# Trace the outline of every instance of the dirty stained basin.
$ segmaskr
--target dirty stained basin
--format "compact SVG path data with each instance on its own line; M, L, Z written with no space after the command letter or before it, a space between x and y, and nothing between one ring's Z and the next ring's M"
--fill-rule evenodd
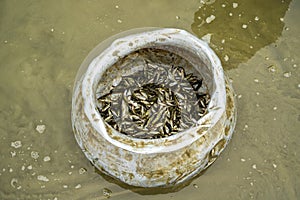
M232 136L236 120L236 111L233 91L229 81L224 74L220 61L207 44L184 30L169 28L165 29L153 28L137 29L125 32L112 37L98 45L89 55L83 63L78 72L74 88L72 102L72 125L77 142L88 159L102 172L130 185L142 187L165 187L179 184L195 176L212 164L224 149L230 140ZM111 69L117 62L132 53L145 48L159 49L178 55L188 61L191 65L201 76L210 96L210 101L208 105L206 114L197 121L194 126L170 136L156 139L146 139L136 138L120 133L104 121L96 107L98 85L105 73L113 74L117 71Z

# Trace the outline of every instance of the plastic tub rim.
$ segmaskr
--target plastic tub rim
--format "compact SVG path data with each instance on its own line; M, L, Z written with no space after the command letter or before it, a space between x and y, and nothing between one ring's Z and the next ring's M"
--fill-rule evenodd
M225 110L226 101L225 84L224 76L220 60L210 48L207 44L184 30L169 28L166 29L157 29L146 32L134 34L117 39L97 57L91 62L86 72L82 77L82 95L84 99L84 111L94 129L104 138L112 144L126 150L133 152L145 154L175 151L189 145L203 136L206 132L199 134L194 131L203 125L208 126L204 121L210 121L209 128L208 130L216 124ZM211 63L213 77L219 77L219 84L215 84L215 91L211 99L215 99L215 102L211 101L208 107L208 113L201 118L197 126L168 137L157 139L140 139L128 136L118 132L112 128L112 135L125 140L130 141L134 144L143 141L143 146L136 147L130 144L121 142L108 134L107 127L100 114L96 109L95 98L95 89L104 71L110 67L121 58L139 49L149 47L149 44L154 45L169 45L179 42L173 38L177 36L185 38L186 45L199 45ZM131 46L126 45L131 42L133 37L141 39L136 43ZM218 106L218 110L211 111L210 109L213 103ZM166 41L161 41L157 39L165 34ZM166 141L175 143L167 146L163 145ZM167 35L170 34L171 39L169 41ZM94 121L95 118L100 119L99 121ZM113 55L117 52L117 57ZM214 115L210 116L212 112Z

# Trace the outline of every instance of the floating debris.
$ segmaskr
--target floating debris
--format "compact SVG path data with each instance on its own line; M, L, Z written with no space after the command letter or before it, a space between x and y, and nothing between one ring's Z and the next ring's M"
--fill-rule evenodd
M16 151L12 151L10 152L12 157L15 157L16 155Z
M210 101L210 97L204 86L202 78L199 77L192 73L187 73L184 66L171 66L161 63L152 61L155 57L164 56L164 53L157 50L148 49L146 50L141 50L135 54L126 58L124 63L128 62L131 63L138 55L140 60L137 68L133 68L133 73L122 75L122 78L117 81L112 81L113 83L110 89L98 97L98 109L103 119L116 130L122 133L136 138L151 139L160 138L170 136L189 128L195 125L200 118L207 112L207 107ZM175 55L170 56L174 59Z
M235 1L232 5L233 8L237 8L238 7L238 3L235 3Z
M287 78L291 77L291 72L286 72L282 75Z
M38 159L39 157L39 153L35 151L32 151L31 153L31 157L34 159Z
M11 186L15 188L17 183L18 183L18 180L16 178L12 178L11 182Z
M15 142L11 142L11 147L13 147L17 149L18 148L22 147L22 145L21 141L13 141Z
M246 29L248 26L249 25L243 24L242 27L244 29Z
M37 178L37 180L47 182L50 180L45 176L41 175L38 175Z
M77 184L75 187L75 189L78 189L82 187L81 184Z
M211 16L207 17L205 21L207 22L205 23L209 23L208 24L212 22L214 20L215 20L216 17L213 15L209 15Z
M82 168L79 169L79 174L84 174L87 170L88 169Z
M212 34L208 33L209 34L204 35L201 39L206 42L209 43L210 43Z
M45 156L43 159L44 162L47 162L51 160L50 156Z
M16 178L12 178L11 183L10 181L10 185L14 188L19 189L23 188L19 185L18 184L18 179Z
M224 56L224 61L228 62L227 61L229 60L229 56L227 55Z
M243 131L246 131L248 129L248 125L246 123L243 129ZM257 107L259 107L258 105Z
M36 129L39 133L44 133L44 132L46 128L46 126L44 125L38 125L37 124Z
M272 65L268 66L268 68L269 72L273 72L272 73L276 72L276 68L275 65Z
M112 191L107 188L104 188L102 192L103 192L103 196L107 198L110 198L112 193Z

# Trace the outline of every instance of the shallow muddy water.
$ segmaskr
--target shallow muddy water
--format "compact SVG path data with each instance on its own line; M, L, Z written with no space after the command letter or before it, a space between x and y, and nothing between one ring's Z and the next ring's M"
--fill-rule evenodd
M300 70L300 0L235 1L229 0L176 1L166 0L140 1L136 0L108 1L30 1L2 0L0 4L0 158L0 199L107 199L180 199L300 199L300 150L299 146L300 136ZM232 141L216 162L201 175L184 187L167 190L146 190L125 186L99 174L84 156L76 142L71 127L70 115L73 82L80 64L91 49L109 36L128 29L147 26L158 27L175 27L185 29L208 41L221 59L225 71L231 79L237 96L238 120Z

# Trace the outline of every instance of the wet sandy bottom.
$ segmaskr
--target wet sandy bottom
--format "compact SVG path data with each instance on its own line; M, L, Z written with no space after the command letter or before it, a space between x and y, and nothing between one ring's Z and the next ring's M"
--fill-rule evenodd
M14 1L0 1L0 69L0 137L1 141L0 154L0 199L106 199L108 194L113 199L184 199L299 199L300 177L299 141L300 101L299 69L300 65L300 43L298 22L300 5L297 0L276 6L283 9L274 10L272 17L267 14L268 7L261 6L262 12L255 7L255 2L246 5L238 1L202 1L207 3L200 8L200 1L153 1L145 2L130 0L126 1L89 1L77 3L70 1L32 1L28 2ZM216 162L199 177L183 188L165 191L159 189L152 191L125 187L106 177L99 175L85 157L77 145L72 132L70 118L72 87L77 70L84 58L93 47L104 39L120 31L144 26L179 27L195 33L200 37L210 38L210 44L221 58L226 72L231 79L237 95L238 117L237 125L232 141ZM222 21L229 26L218 26Z

